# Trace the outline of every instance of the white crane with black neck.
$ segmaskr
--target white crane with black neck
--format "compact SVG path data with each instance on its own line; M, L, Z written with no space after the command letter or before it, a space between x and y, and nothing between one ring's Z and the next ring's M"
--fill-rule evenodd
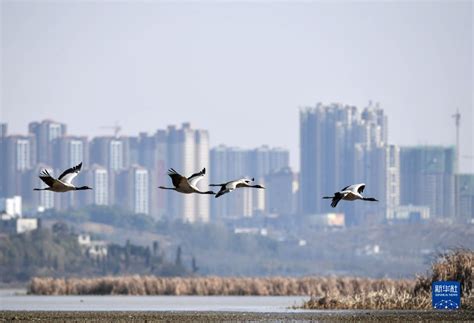
M334 193L334 196L324 196L323 199L332 199L331 205L334 209L340 200L352 201L356 200L373 201L379 201L372 197L366 197L362 196L362 194L366 185L363 183L358 184L354 184L349 186L344 187L341 191Z
M212 191L201 191L197 186L198 182L203 178L207 170L204 167L200 172L193 174L187 178L181 175L175 170L172 167L168 172L174 186L175 187L167 187L159 186L160 189L174 190L181 193L188 194L194 193L201 194L216 194Z
M238 188L252 188L265 189L265 187L261 185L257 184L258 185L251 185L251 182L254 181L254 178L250 179L245 178L241 178L239 179L220 184L211 184L208 186L219 186L221 187L219 191L214 198L218 198L220 196L230 192Z
M34 188L35 191L49 191L62 193L64 192L82 190L88 190L93 189L87 186L76 187L72 183L73 179L80 173L82 166L82 161L81 163L64 171L57 179L51 176L47 169L42 169L39 178L49 187L43 188Z

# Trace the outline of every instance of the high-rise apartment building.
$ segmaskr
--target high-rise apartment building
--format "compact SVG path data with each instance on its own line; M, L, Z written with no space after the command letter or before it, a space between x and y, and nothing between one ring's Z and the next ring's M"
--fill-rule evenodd
M34 138L36 146L36 162L50 169L51 174L55 173L54 170L59 167L58 156L55 150L58 141L67 134L67 128L65 124L51 120L44 120L40 122L33 122L29 123L28 128L29 134ZM65 209L71 207L77 206L75 194L65 196L53 195L52 192L39 192L39 194L33 195L31 199L27 198L26 201L34 201L31 205L37 206L40 210L55 207L59 209ZM35 167L37 171L36 176L38 176L40 169ZM73 165L69 165L63 169L71 167ZM62 171L58 169L57 175Z
M399 147L394 145L382 145L370 148L362 144L356 144L354 164L354 178L353 183L365 183L366 187L364 191L364 195L378 198L378 203L354 203L341 205L346 214L346 222L348 225L372 222L382 222L386 218L390 218L395 208L399 206L400 202L400 154Z
M59 169L64 170L83 162L83 170L85 170L89 163L89 142L87 137L70 136L64 136L55 140L53 146L53 152L56 157L54 160L53 166Z
M66 135L67 128L65 124L57 122L50 120L44 120L40 122L31 122L28 127L29 133L35 136L36 143L37 161L40 163L44 163L49 165L53 165L56 158L54 158L53 146L53 142L57 139L62 137Z
M271 173L282 169L289 166L289 151L281 148L271 148L267 146L262 146L260 147L249 151L248 164L247 169L249 174L251 173L253 178L260 184L265 184L265 176ZM252 193L252 208L254 213L260 214L265 213L266 205L266 192L262 190L256 189L251 191Z
M249 169L250 150L246 150L235 147L228 147L221 145L211 150L211 170L210 174L211 182L215 184L224 183L228 181L238 179L244 177L252 178L252 174ZM234 193L222 196L217 203L212 203L212 215L213 219L221 218L234 219L245 217L251 217L254 213L254 195L252 191L236 190ZM217 191L219 187L213 188Z
M117 204L126 208L130 211L137 214L149 214L150 210L150 197L149 174L146 168L136 165L132 165L129 169L121 172L116 176L116 190Z
M158 186L164 186L168 181L167 171L166 167L167 163L167 130L157 130L155 134L140 133L138 137L129 137L130 147L130 162L140 165L146 168L149 173L150 187L157 189ZM167 211L167 194L154 194L153 192L150 196L150 215L158 219L164 217Z
M321 200L321 196L336 191L347 176L342 176L344 171L343 166L345 156L344 151L348 149L350 145L344 141L345 134L355 117L356 108L347 106L337 105L326 106L319 104L313 108L305 108L300 111L300 169L301 207L300 211L305 214L318 213L329 210ZM350 169L346 169L346 173L350 173Z
M300 181L301 193L301 212L306 213L318 213L331 211L327 204L321 200L321 196L331 193L355 181L355 160L363 152L382 145L386 142L386 119L383 114L383 110L378 107L369 106L360 113L356 107L339 104L324 105L320 103L315 107L305 108L300 111L300 153L301 177Z
M98 164L94 164L85 171L83 175L86 183L94 189L85 192L85 204L89 204L106 206L111 205L111 186L108 169Z
M188 176L199 171L204 168L209 172L209 136L207 130L202 130L192 129L189 123L183 123L180 130L174 126L169 126L167 130L167 163L168 167L173 167L177 171L184 176ZM210 217L209 204L210 195L200 194L179 194L171 191L167 193L167 212L170 217L188 222L208 222ZM201 189L207 192L209 181L209 173L199 182Z
M254 149L244 149L233 147L227 147L222 145L211 149L211 173L210 177L212 183L224 183L228 181L238 179L243 177L254 178L256 183L265 184L265 176L271 173L285 168L289 166L289 154L288 150L264 146ZM212 203L212 216L214 219L219 218L235 218L252 216L256 214L265 212L266 206L266 195L264 190L256 189L250 189L246 190L237 190L231 194L224 195L219 199L219 203Z
M5 123L0 123L0 138L3 138L7 136L8 132L8 125Z
M61 207L60 203L61 195L50 191L33 191L33 188L42 188L47 187L46 185L38 176L42 169L46 169L53 176L58 176L59 174L50 166L42 163L38 163L30 170L26 172L21 176L23 185L22 195L23 199L23 205L26 210L34 212L41 212L48 209L56 208L60 209Z
M285 149L279 148L271 148L267 146L262 146L255 149L248 151L247 169L252 171L252 177L255 177L257 179L261 179L265 176L274 171L276 171L289 166L289 151Z
M82 171L86 171L89 163L89 143L87 137L69 136L61 136L61 137L54 139L52 143L52 151L55 158L52 158L52 165L59 173L82 162L83 164ZM76 208L83 204L77 199L85 194L78 194L74 191L69 194L62 194L58 196L59 201L57 207L64 210L72 208ZM83 176L75 179L74 184L78 185L78 183L82 182Z
M384 113L383 108L382 110L377 102L374 106L370 101L368 106L361 113L360 117L361 121L358 125L363 125L363 127L367 129L366 133L367 137L365 141L368 145L372 145L379 146L388 143L388 122L387 117Z
M385 189L384 193L385 205L387 212L388 212L386 216L391 213L392 210L396 208L400 205L401 184L400 171L400 147L395 145L386 145L385 148L385 169L384 173L385 179Z
M6 190L7 186L6 179L6 168L7 166L6 161L7 157L6 150L6 140L8 132L8 130L7 132L8 127L6 123L0 123L0 197L6 197Z
M467 222L472 223L474 220L474 174L458 174L456 182L457 186L456 188L457 208L457 218L459 222Z
M417 146L415 147L402 147L400 151L400 160L401 168L400 173L401 181L401 204L405 205L428 206L432 217L444 218L454 216L454 198L455 190L454 183L455 149L452 147L430 146Z
M295 175L289 166L275 171L265 176L265 183L266 187L265 194L266 194L265 201L265 212L273 214L283 214L287 215L292 214L296 211L296 198L294 189Z
M156 188L160 186L165 186L169 185L169 178L167 174L168 168L168 164L167 160L168 156L168 151L167 134L166 130L159 130L154 134L155 140L154 158L153 162L154 166L151 178L152 187ZM167 194L159 194L152 191L151 206L152 215L159 218L167 216L168 198Z
M216 184L224 183L228 181L237 179L246 176L251 178L251 174L248 173L248 165L249 151L240 148L221 145L212 149L210 154L211 156L210 182ZM236 190L238 191L223 196L215 203L211 203L211 213L213 220L220 218L232 218L247 217L253 215L252 192L243 192L243 190ZM220 187L214 187L215 191Z
M21 175L34 167L36 163L36 148L35 137L31 135L26 136L15 135L9 136L3 139L3 151L5 154L5 166L2 170L2 177L4 180L4 192L5 196L10 196L17 195L22 193L22 185Z
M363 182L367 183L367 189L384 195L386 173L392 166L384 164L390 160L387 156L387 126L387 119L379 105L369 105L360 112L356 107L339 104L324 105L320 103L313 107L305 108L300 111L300 211L305 214L327 213L332 211L328 202L321 199L322 196L330 194L349 184ZM346 223L354 225L358 221L351 221L358 218L359 206L342 204L340 208L346 213ZM370 212L385 214L378 206L376 212L373 207ZM376 170L379 175L374 176ZM367 167L372 167L371 172ZM389 151L394 152L393 148Z
M103 136L93 138L90 145L90 159L91 163L95 163L104 166L110 171L118 172L129 168L130 164L130 152L129 137L119 137Z

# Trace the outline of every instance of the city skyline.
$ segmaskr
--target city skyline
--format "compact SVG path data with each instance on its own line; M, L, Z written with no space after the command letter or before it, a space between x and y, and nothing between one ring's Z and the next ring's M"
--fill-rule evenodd
M137 133L124 133L121 131L117 137L115 134L115 127L123 128L121 124L112 124L106 128L108 128L107 133L101 133L92 135L82 134L73 134L68 131L65 136L66 137L81 140L87 139L91 141L95 138L104 138L137 137L141 134L153 134L162 129L163 128L158 128L149 132L145 131L141 131ZM254 143L249 146L234 144L230 144L222 142L218 144L210 144L211 149L217 148L220 146L239 149L252 149L256 147L266 146L283 149L287 149L290 151L289 158L289 164L294 171L299 172L300 170L300 156L299 146L295 155L288 147L277 145L273 145L269 143ZM430 146L455 147L455 142L444 145L440 143L417 143L404 145L388 140L387 144L394 145L401 147L426 147ZM4 122L8 127L8 135L26 136L29 134L28 125L35 121L30 121L23 127L27 130L11 133L9 122ZM474 164L471 172L469 166L465 169L460 168L459 173L466 174L474 174ZM66 124L69 130L69 124L50 118L41 119L41 121L53 121L51 122ZM305 110L310 109L319 105L325 105L321 103L318 103L313 106L307 106L298 110L299 113ZM463 154L461 151L461 159L468 160L474 159L474 156ZM196 125L186 121L182 121L177 124L188 124L192 126ZM209 136L209 142L212 142L212 136ZM210 133L213 132L209 129L205 129ZM338 103L329 104L329 106L335 104L342 105ZM299 164L294 164L296 159ZM299 133L299 128L295 130ZM352 107L358 108L356 105Z
M180 126L170 125L151 134L141 132L136 136L105 136L89 137L68 134L68 125L50 120L29 122L27 135L8 134L8 124L0 123L0 197L22 195L25 208L29 214L40 213L47 209L53 208L59 210L76 209L86 205L119 206L135 214L147 214L156 219L164 218L179 219L185 222L210 222L212 212L214 219L229 216L225 213L210 211L209 196L192 194L178 194L172 191L158 192L157 188L169 182L168 169L178 169L183 175L188 176L203 168L207 168L207 174L200 182L200 187L206 187L211 177L220 182L230 179L214 177L220 165L211 165L211 156L214 150L209 145L209 135L207 130L192 128L189 123L184 123ZM233 165L247 174L260 180L271 173L289 165L289 151L281 148L271 148L266 145L249 150L240 150L246 157L243 165ZM84 175L75 180L77 184L93 183L94 189L83 194L72 191L68 194L58 194L48 191L32 192L31 188L44 186L38 177L40 170L47 169L52 176L57 175L74 165L81 163ZM265 193L253 194L247 211L248 217L265 211ZM220 175L230 176L229 172ZM235 176L242 177L244 173Z
M174 236L177 228L188 228L191 233L204 229L203 242L207 249L210 237L227 240L220 234L211 234L208 228L226 229L236 236L251 236L284 246L279 253L288 256L301 248L318 249L323 239L328 247L334 244L326 240L339 232L355 234L353 240L359 243L359 247L343 247L349 258L353 255L376 255L389 252L392 242L386 242L387 231L401 229L400 240L406 242L406 229L417 230L425 225L419 237L426 244L425 235L440 236L429 229L441 225L439 233L454 225L469 227L473 222L474 192L474 174L455 174L455 147L431 146L400 147L387 143L390 122L381 107L359 108L345 104L321 104L300 111L300 123L302 172L296 173L288 166L289 150L265 146L247 149L222 145L210 148L208 130L193 128L189 123L170 125L151 134L143 133L128 137L102 136L89 138L68 134L68 125L46 120L29 122L27 135L8 136L7 124L0 124L0 212L3 232L21 234L42 229L42 224L56 218L87 228L81 232L104 234L103 227L90 224L118 226L105 239L109 241L121 238L128 246L128 236L123 235L128 229L134 239L144 239L144 244L149 246L150 240L137 234L135 230L154 230ZM240 189L217 199L207 195L202 204L193 196L170 191L160 191L157 187L170 182L165 170L171 167L185 168L188 176L204 163L208 163L205 177L208 183L219 183L240 176L255 176L255 182L264 186L265 190ZM41 182L38 176L39 170L46 167L53 176L63 173L63 169L84 159L85 165L73 185L92 185L93 190L60 194L48 191L33 191ZM364 196L376 198L377 204L360 201L342 201L334 209L321 197L345 185L347 181L353 183L365 181ZM360 233L366 230L371 237L378 226L382 229L373 245L360 241ZM419 246L421 256L426 258L426 246ZM313 238L319 232L325 232L327 238ZM270 259L274 260L275 250L271 245ZM433 242L434 250L441 244ZM226 246L223 255L229 254ZM281 269L287 273L289 266ZM318 253L311 257L321 258ZM193 243L185 248L191 250ZM348 269L345 262L341 268Z
M474 174L456 174L456 147L439 145L397 146L388 142L390 120L377 103L361 109L347 104L320 104L300 110L300 149L301 171L297 172L289 168L290 153L287 149L262 145L249 149L223 145L211 147L208 129L196 129L186 122L180 126L170 125L151 134L142 132L134 136L109 135L92 137L78 136L68 133L68 125L48 120L29 122L27 135L9 135L8 124L0 124L1 135L0 139L2 179L0 189L4 196L25 195L29 210L54 207L63 210L84 205L120 205L134 213L149 214L157 218L167 217L180 219L186 222L207 222L219 219L236 219L266 214L292 214L314 215L329 214L333 211L327 203L319 198L352 183L367 183L367 191L378 198L379 203L371 206L363 203L343 204L339 206L348 225L357 225L379 219L445 218L458 217L461 222L472 209L471 182ZM260 183L279 183L274 187L270 184L265 191L239 191L216 204L209 204L209 197L176 194L172 192L156 195L154 188L169 181L166 170L174 167L186 177L202 168L208 168L208 172L201 184L218 183L246 176ZM40 183L37 174L41 168L48 168L52 174L70 167L84 161L86 174L78 180L83 186L85 178L99 185L97 192L76 195L72 193L64 195L47 192L31 195L30 186ZM279 203L283 197L286 204Z
M379 102L393 125L388 142L402 146L422 144L454 145L455 141L454 120L450 117L459 109L461 116L461 165L461 172L474 172L472 93L472 2L336 3L321 2L290 4L283 3L177 4L129 2L114 6L105 2L73 3L69 4L1 1L2 51L1 65L2 91L0 119L10 124L11 132L20 132L28 121L49 118L69 124L71 133L94 135L110 133L101 126L111 126L117 121L122 125L124 134L130 135L188 121L196 127L211 130L210 145L216 146L222 143L233 146L252 147L256 137L261 142L290 149L293 168L298 168L298 109L321 103L341 102L363 108L370 101Z

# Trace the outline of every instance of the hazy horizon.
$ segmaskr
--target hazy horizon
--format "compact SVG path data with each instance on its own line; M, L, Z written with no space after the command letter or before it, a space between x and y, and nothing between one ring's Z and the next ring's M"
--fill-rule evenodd
M461 113L461 155L471 157L461 159L461 172L474 172L473 58L473 6L471 2L336 3L324 2L282 3L235 3L83 2L1 1L1 94L0 121L9 123L9 133L26 133L28 122L50 118L68 124L68 133L89 136L112 134L112 130L100 128L119 122L125 135L134 135L189 121L193 127L210 130L211 147L223 144L248 148L266 144L290 149L292 167L299 170L299 107L338 102L363 108L371 101L380 103L389 119L389 142L400 145L455 145L455 126L451 116L458 108Z

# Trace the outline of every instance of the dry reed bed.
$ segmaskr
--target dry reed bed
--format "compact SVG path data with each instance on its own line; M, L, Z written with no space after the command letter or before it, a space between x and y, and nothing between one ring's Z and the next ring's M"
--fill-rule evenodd
M205 296L212 295L245 295L268 296L330 295L345 296L381 291L387 292L400 289L406 290L415 288L415 280L370 279L366 278L310 277L297 278L279 277L246 278L228 277L180 277L168 278L152 276L133 276L88 278L84 279L76 278L64 279L42 278L33 278L28 289L31 294L46 295L201 295Z
M439 255L436 260L431 266L431 274L424 276L418 276L414 282L414 287L409 286L386 290L372 291L352 294L348 295L340 295L329 293L322 296L314 296L308 301L303 304L302 308L311 309L431 309L431 283L437 281L457 281L461 282L462 308L474 309L474 295L472 291L474 279L474 252L469 250L462 249L458 249Z
M306 309L367 309L376 310L399 309L421 310L423 309L431 309L431 299L428 294L413 295L410 291L402 290L392 290L388 291L373 291L366 294L361 293L348 296L337 297L333 295L320 297L313 297L302 305L301 308Z
M178 277L170 278L151 276L133 276L88 278L84 279L74 278L64 279L42 278L33 278L28 289L31 294L48 295L201 295L205 296L212 295L300 296L304 295L312 298L301 307L308 309L427 309L431 308L431 282L442 280L455 280L461 282L462 302L464 308L474 309L474 296L472 292L474 277L474 252L467 250L456 250L440 255L431 267L431 274L410 280L404 279L400 280L339 277L304 277L300 278L278 277L247 278L229 277Z

